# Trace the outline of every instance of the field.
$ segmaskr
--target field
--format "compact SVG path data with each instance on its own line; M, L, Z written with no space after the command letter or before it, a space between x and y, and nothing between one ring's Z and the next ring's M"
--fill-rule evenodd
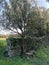
M1 37L0 42L0 65L49 65L49 46L48 45L44 47L44 46L41 47L37 50L35 55L33 55L33 57L28 60L28 59L24 57L25 58L21 58L18 56L10 58L4 57L3 53L4 53L6 46L6 39L3 38L3 40Z

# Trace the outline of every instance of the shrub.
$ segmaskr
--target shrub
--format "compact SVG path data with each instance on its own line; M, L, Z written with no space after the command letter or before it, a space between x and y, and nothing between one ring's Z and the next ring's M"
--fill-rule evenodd
M21 44L21 38L20 38L8 37L6 40L8 45L12 44L10 45L14 47Z
M24 40L24 45L23 43L24 47L24 50L28 51L31 50L37 49L38 45L38 42L35 42L37 41L29 37L26 37ZM16 45L16 48L19 44L19 48L21 46L22 38L18 38L11 37L7 38L7 44L11 44L14 48Z

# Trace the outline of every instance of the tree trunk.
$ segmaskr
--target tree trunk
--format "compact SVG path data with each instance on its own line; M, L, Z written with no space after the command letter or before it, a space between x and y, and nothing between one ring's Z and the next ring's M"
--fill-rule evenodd
M20 56L23 57L24 51L24 36L22 36L21 45L21 49Z
M20 56L23 57L24 50L22 45L21 44L21 49Z

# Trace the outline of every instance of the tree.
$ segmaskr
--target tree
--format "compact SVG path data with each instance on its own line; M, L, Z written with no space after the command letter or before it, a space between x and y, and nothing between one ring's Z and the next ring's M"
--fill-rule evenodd
M49 9L44 9L43 7L42 17L43 15L44 20L44 24L43 25L45 30L45 34L47 34L47 25L49 22Z
M28 27L28 23L31 21L31 18L29 16L32 11L32 7L33 7L38 4L36 4L35 0L10 0L10 5L8 5L8 3L5 0L4 13L6 14L4 15L6 19L6 22L3 24L5 27L6 28L12 31L14 31L15 33L18 33L21 37L22 38L22 42L21 42L21 54L20 54L22 56L24 52L24 48L23 48L24 47L24 39L26 35L26 32L28 28L27 27ZM19 32L20 29L20 32ZM32 4L33 3L33 4ZM36 6L37 7L37 6ZM21 33L20 33L21 32Z
M48 18L46 18L47 16L45 11L43 11L44 10L43 8L42 9L37 7L37 8L34 8L33 11L31 12L30 17L31 18L31 21L28 23L30 27L30 29L31 31L36 31L34 33L36 36L42 37L43 35L45 35L45 24L47 24L45 22ZM33 32L32 35L33 35ZM43 9L43 10L42 9ZM35 33L36 33L36 34Z
M49 1L49 0L45 0L48 1Z
M3 1L5 0L0 0L0 5Z
M34 0L10 0L10 1L9 5L5 0L4 4L5 2L4 9L4 16L6 20L4 24L2 25L6 26L4 27L14 32L19 34L20 35L22 39L21 46L21 54L20 55L22 56L24 52L24 42L25 40L24 39L27 34L30 35L31 32L36 31L40 33L39 30L40 32L43 26L43 20L44 20L41 15L42 14L38 7L37 6L37 2ZM29 33L29 31L30 31L30 32ZM31 35L32 37L32 34Z

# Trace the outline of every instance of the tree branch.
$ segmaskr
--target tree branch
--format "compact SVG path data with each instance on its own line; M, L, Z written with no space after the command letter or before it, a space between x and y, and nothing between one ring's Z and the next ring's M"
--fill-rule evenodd
M17 33L17 32L8 27L7 28L15 33Z

